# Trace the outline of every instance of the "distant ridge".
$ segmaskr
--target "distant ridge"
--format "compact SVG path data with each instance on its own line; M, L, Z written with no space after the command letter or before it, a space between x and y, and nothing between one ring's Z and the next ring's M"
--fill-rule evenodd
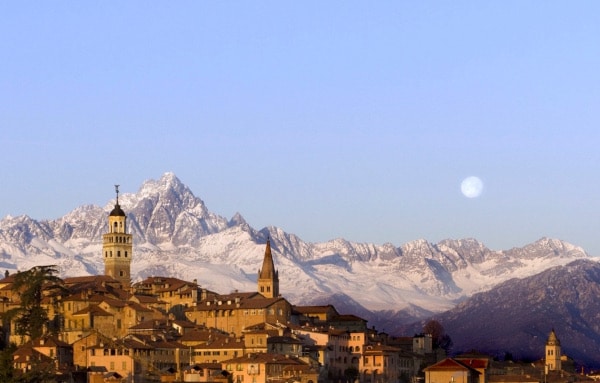
M385 321L412 320L452 308L458 302L478 292L487 290L511 278L531 276L552 267L566 264L574 260L589 258L583 249L560 240L544 238L526 246L503 251L492 251L475 239L450 239L434 244L422 239L409 242L398 247L389 243L381 245L358 243L337 239L321 243L307 243L297 236L272 226L258 230L251 227L239 213L228 219L211 212L199 198L172 173L166 173L157 180L146 180L136 193L120 194L119 203L128 216L128 224L134 239L132 273L134 280L153 275L167 275L189 280L197 279L203 287L219 292L254 290L267 238L271 239L274 261L280 273L280 291L293 303L333 300L344 301L346 306L374 313L370 320ZM43 264L57 264L63 277L103 273L101 253L101 235L106 231L106 216L115 203L112 199L103 207L88 205L79 207L59 219L38 221L27 216L7 217L0 221L0 267L12 272Z
M590 366L600 367L600 323L598 319L600 311L600 265L596 260L580 259L563 266L554 267L536 275L521 279L512 279L500 284L488 291L476 294L451 310L436 316L454 341L454 352L468 351L473 349L502 358L505 352L511 352L515 358L540 359L544 357L544 345L552 328L554 329L561 342L563 353L580 363Z

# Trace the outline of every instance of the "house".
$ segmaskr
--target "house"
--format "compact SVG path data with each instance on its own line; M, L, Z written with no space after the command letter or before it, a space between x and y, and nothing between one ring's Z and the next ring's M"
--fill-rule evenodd
M314 306L293 306L292 319L292 323L303 325L310 325L315 326L322 325L328 322L333 318L340 315L332 304L327 305Z
M428 367L423 370L425 374L425 383L479 383L480 372L473 368L457 360L451 358L447 358Z
M222 361L244 355L245 353L244 341L241 339L222 334L212 334L206 342L202 342L190 347L192 351L192 361L195 363L221 363Z
M212 299L199 302L196 306L185 309L186 318L190 321L196 324L215 328L225 332L239 335L248 327L265 322L272 323L287 323L291 314L291 304L285 299L281 297L267 298L258 293L234 293L226 295L217 296Z
M217 382L228 383L228 376L230 375L227 371L223 370L220 363L198 363L185 367L183 370L183 382Z
M227 360L222 362L223 369L232 375L232 379L234 383L267 382L274 382L295 381L305 383L311 382L316 383L318 379L319 372L317 368L313 367L297 358L291 357L286 355L267 353L259 353L257 354L250 354L240 357Z

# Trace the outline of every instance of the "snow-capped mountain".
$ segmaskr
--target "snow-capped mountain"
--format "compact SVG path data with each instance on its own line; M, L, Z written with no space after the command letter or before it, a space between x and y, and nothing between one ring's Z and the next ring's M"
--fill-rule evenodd
M524 277L588 256L583 249L559 240L545 238L524 247L501 251L490 250L475 239L445 240L435 244L420 239L402 245L358 243L337 239L322 243L309 243L274 226L257 230L251 227L239 213L229 220L210 212L202 201L172 173L166 173L158 180L147 180L135 194L124 194L119 197L119 203L128 216L128 227L134 239L132 270L134 280L153 275L167 275L189 280L197 279L202 286L216 292L227 293L233 290L252 291L256 289L257 270L261 267L266 241L269 237L276 266L279 270L281 293L294 304L303 304L326 301L330 297L343 297L369 310L395 311L406 309L419 316L452 308L458 302L480 291L485 291L502 282L515 277ZM0 267L10 271L23 270L42 264L56 264L64 276L102 274L104 269L101 253L101 239L107 228L107 218L115 203L113 199L102 208L97 206L80 206L60 219L39 221L26 216L6 217L0 221Z

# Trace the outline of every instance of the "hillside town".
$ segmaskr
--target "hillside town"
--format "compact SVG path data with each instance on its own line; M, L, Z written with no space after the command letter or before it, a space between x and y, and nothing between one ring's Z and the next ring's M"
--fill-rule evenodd
M133 239L127 228L127 216L119 204L118 188L116 203L108 218L107 230L102 239L102 253L105 269L104 275L58 278L54 266L37 266L29 270L6 275L0 281L0 312L2 316L2 357L0 361L0 382L156 382L301 383L350 382L371 383L515 383L568 382L592 380L578 371L571 360L562 353L560 341L554 330L550 331L545 349L540 351L540 360L518 364L508 358L501 361L477 353L449 356L448 351L451 341L439 323L431 320L420 333L407 336L392 336L369 326L366 320L352 314L338 312L333 305L303 306L290 304L279 292L279 273L275 267L269 239L267 240L255 291L233 291L221 294L203 288L197 280L187 281L167 276L153 276L132 284Z

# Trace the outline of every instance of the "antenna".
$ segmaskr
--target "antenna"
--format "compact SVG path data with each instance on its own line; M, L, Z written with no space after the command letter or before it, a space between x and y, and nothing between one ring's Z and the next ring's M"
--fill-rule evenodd
M121 186L117 184L113 185L115 186L116 196L116 203L118 206L118 200L119 190L119 186Z

